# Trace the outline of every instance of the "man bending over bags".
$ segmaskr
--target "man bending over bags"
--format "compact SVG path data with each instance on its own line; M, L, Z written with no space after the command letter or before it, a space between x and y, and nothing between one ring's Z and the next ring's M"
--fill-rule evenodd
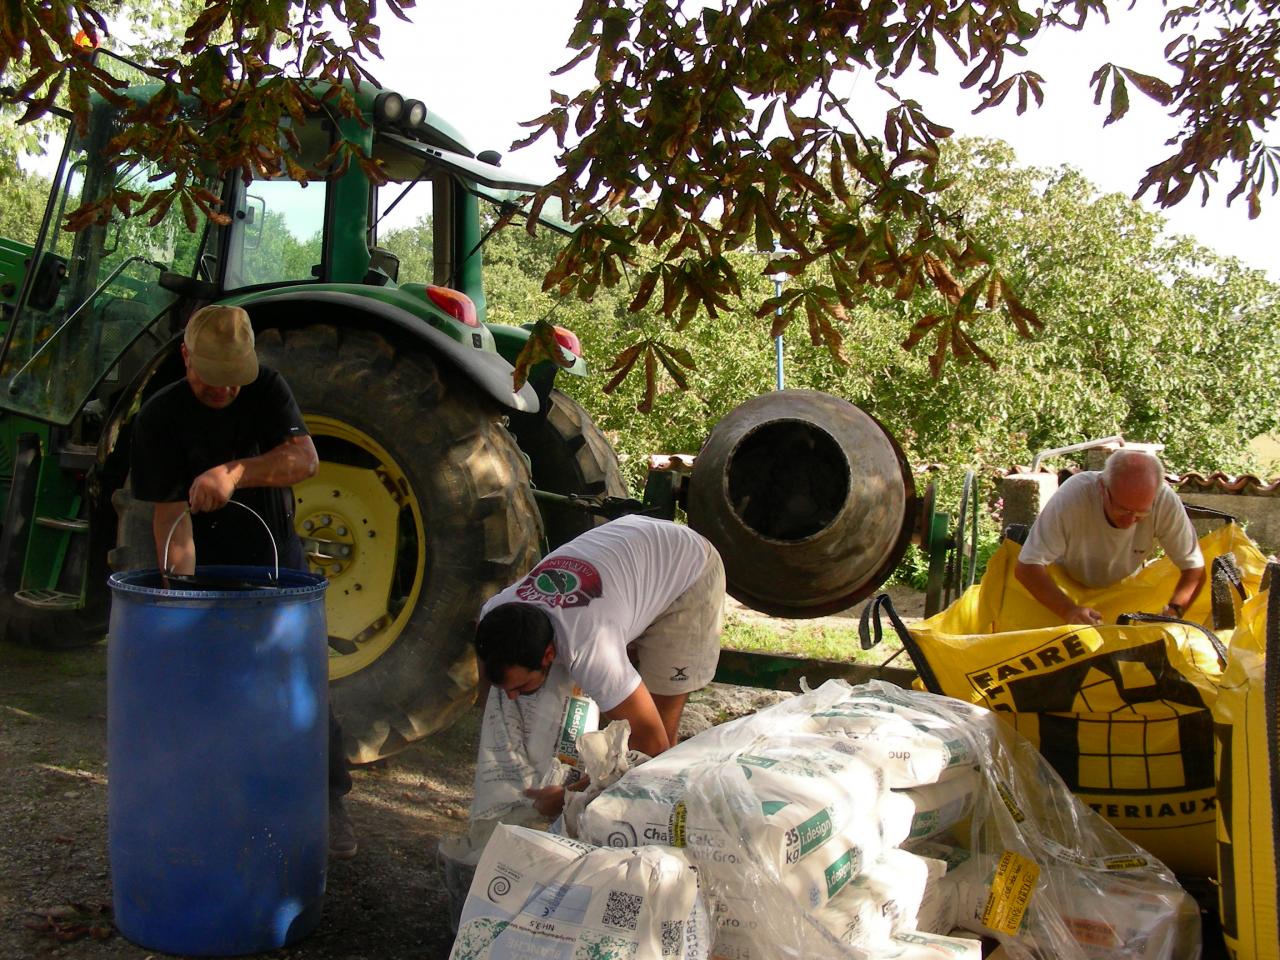
M1199 592L1205 579L1204 561L1193 527L1179 498L1165 482L1160 459L1146 452L1120 449L1109 457L1102 472L1088 471L1071 476L1049 499L1029 532L1015 568L1015 576L1033 597L1066 623L1098 625L1102 618L1096 609L1076 605L1054 582L1046 566L1055 562L1073 579L1088 587L1109 586L1137 572L1149 558L1157 542L1181 573L1162 615L1181 618Z
M723 561L707 540L686 526L633 515L596 527L551 553L523 578L484 604L473 643L484 674L511 699L539 691L556 659L608 720L627 719L631 729L629 747L653 757L675 744L679 721L688 695L710 683L718 662L725 584ZM563 786L527 790L541 814L554 816L563 805Z

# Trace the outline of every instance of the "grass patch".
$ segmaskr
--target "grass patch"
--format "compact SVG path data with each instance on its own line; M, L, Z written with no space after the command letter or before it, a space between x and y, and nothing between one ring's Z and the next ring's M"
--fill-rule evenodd
M884 636L880 645L867 652L861 649L856 627L852 620L847 628L824 623L814 624L783 620L773 621L742 617L731 614L725 620L722 635L722 646L740 651L767 654L790 655L830 661L879 664L901 649L901 644L891 632Z

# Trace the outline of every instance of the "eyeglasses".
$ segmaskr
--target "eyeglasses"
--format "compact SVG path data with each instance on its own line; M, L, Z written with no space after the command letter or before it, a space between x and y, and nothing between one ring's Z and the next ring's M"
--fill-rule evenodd
M1132 518L1139 521L1145 519L1150 516L1150 510L1144 511L1136 511L1119 506L1112 497L1105 482L1101 484L1104 494L1109 503L1111 511L1118 516L1125 518Z

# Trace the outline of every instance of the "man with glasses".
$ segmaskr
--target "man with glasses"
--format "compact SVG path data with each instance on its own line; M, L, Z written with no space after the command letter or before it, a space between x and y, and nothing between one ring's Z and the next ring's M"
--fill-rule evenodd
M1103 620L1096 609L1077 605L1054 581L1047 568L1052 562L1073 579L1086 587L1103 587L1117 582L1141 569L1158 544L1182 573L1161 615L1181 618L1202 587L1205 578L1204 561L1193 526L1176 494L1164 481L1164 469L1158 457L1145 452L1121 449L1109 457L1102 471L1084 471L1068 479L1048 501L1032 527L1015 568L1015 575L1032 596L1066 623L1098 625Z

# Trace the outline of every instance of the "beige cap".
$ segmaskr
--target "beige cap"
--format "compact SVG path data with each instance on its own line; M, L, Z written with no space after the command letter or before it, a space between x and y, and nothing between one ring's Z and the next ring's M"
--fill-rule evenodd
M185 330L184 341L192 367L201 380L213 387L234 387L247 385L257 378L259 370L254 345L254 335L248 315L241 307L209 305L196 311L189 319Z

